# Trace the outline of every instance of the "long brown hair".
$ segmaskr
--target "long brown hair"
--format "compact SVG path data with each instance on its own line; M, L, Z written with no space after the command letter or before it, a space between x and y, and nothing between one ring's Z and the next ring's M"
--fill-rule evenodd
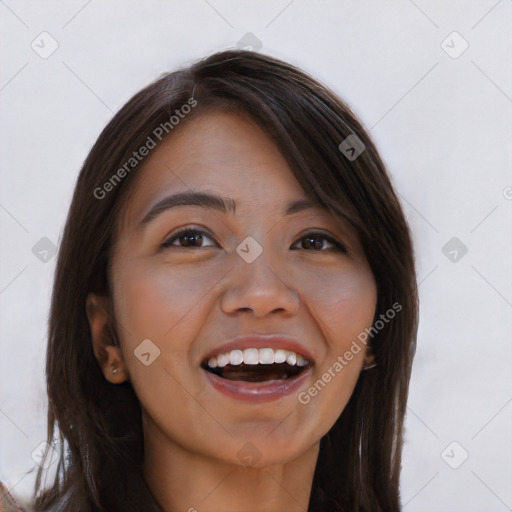
M180 122L185 123L212 106L250 115L277 145L306 194L335 215L348 220L355 228L376 281L378 295L375 320L397 303L402 310L368 341L378 366L361 374L351 399L331 430L321 441L308 511L347 511L388 512L400 510L399 485L403 425L418 322L418 300L413 251L409 229L387 171L367 131L345 103L327 87L290 64L259 53L231 50L217 53L186 68L165 75L132 97L107 125L92 148L80 172L60 246L51 305L46 370L49 401L47 442L60 452L55 478L47 488L41 468L37 476L35 511L63 510L81 512L160 511L142 477L143 445L140 405L130 384L112 385L105 379L94 356L85 305L88 292L110 295L108 271L116 222L131 189L135 175L143 172L143 163L127 171L126 163L159 126L167 126L164 136L172 136L169 116L193 99L197 103ZM364 151L355 159L340 150L339 146L350 134L364 144ZM126 172L116 173L123 178L112 182L112 177L124 164ZM117 343L116 326L111 326L112 343Z

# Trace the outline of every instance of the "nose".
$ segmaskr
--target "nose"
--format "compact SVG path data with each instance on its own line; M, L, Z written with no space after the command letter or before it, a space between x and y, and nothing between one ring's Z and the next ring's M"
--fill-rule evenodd
M271 313L280 313L286 315L294 315L300 310L300 300L298 292L290 286L284 272L271 265L270 258L265 256L266 250L261 255L251 263L247 263L236 254L237 261L228 275L228 282L221 299L221 306L224 313L231 314L242 312L250 312L256 317L263 317Z

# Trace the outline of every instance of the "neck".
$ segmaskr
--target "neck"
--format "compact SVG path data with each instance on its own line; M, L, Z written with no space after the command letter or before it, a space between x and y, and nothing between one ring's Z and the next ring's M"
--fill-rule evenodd
M319 443L315 444L297 458L282 464L270 465L256 468L233 464L190 451L174 443L154 425L145 434L145 452L144 477L149 488L164 511L169 512L301 512L307 511L319 448Z

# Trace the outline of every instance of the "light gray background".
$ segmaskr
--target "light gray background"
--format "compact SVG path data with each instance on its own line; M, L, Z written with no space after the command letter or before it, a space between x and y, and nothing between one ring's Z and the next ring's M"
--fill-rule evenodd
M224 48L233 47L250 31L263 43L260 51L288 60L313 74L347 100L371 132L392 175L414 235L421 300L421 321L407 417L401 492L406 511L512 511L512 344L512 229L512 151L511 0L447 1L417 0L375 1L237 1L231 0L155 1L26 1L0 0L1 66L0 82L1 134L0 224L1 232L0 309L0 476L19 497L31 495L34 478L32 452L45 438L46 405L43 369L47 318L55 258L31 249L45 236L57 246L79 168L93 142L109 119L134 93L163 73ZM46 59L39 56L50 50L53 41L42 33L46 31L59 43L56 51ZM453 236L458 246L442 249ZM462 243L469 251L462 257Z

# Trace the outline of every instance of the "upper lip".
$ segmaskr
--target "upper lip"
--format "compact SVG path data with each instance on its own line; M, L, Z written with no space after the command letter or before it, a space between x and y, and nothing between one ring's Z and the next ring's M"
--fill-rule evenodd
M314 360L313 356L309 350L304 345L294 338L279 334L266 335L252 334L235 337L220 345L210 351L203 357L202 361L206 361L211 358L230 351L238 349L243 350L249 348L271 348L275 350L279 349L292 351L300 355L312 364Z

